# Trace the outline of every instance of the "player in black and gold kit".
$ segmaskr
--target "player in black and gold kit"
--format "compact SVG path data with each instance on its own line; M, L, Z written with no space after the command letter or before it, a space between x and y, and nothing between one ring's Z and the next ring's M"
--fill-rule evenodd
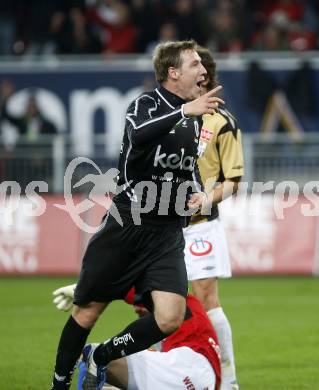
M198 164L202 181L212 205L210 212L203 210L202 214L198 213L192 217L190 226L184 229L185 247L185 259L187 268L188 278L192 283L194 293L203 303L210 319L217 332L221 350L222 364L222 390L238 390L235 368L231 330L230 325L220 305L218 290L218 278L227 278L231 276L231 267L224 230L218 217L218 203L230 196L238 189L238 184L244 173L243 166L243 157L241 133L236 120L224 106L220 106L213 115L209 114L204 114L199 147L201 155ZM215 63L210 52L202 47L198 52L207 71L206 80L203 93L216 85L215 77Z

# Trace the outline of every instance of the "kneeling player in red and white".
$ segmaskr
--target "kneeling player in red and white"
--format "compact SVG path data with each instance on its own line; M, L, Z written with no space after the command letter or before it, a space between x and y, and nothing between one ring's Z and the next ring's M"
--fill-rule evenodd
M161 342L160 351L147 350L110 362L107 367L106 378L108 383L121 389L136 390L179 390L196 390L218 390L220 385L220 359L219 348L216 334L207 316L201 303L192 295L187 296L187 305L189 313L188 317L177 331ZM54 302L59 310L68 310L72 304L72 285L56 290ZM140 316L149 314L143 306L134 305L135 311ZM134 294L130 292L126 300L129 303L134 304L133 299ZM94 375L94 366L91 373Z

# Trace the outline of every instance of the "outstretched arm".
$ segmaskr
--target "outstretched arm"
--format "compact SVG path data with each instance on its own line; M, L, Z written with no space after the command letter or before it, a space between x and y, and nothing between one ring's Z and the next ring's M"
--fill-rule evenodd
M76 284L72 284L70 285L64 286L53 291L53 302L57 309L60 310L65 311L69 311L72 307L73 305L74 293L76 286ZM133 305L135 305L135 291L134 286L127 294L125 298L124 299L126 303Z
M218 107L219 103L224 103L224 101L215 95L223 88L219 86L204 95L179 107L172 111L161 116L154 117L153 114L157 109L157 101L151 96L145 94L136 99L129 107L126 116L126 121L129 122L129 136L132 142L137 145L146 143L152 141L157 138L170 132L173 127L181 120L186 117L200 116L206 113L212 113Z
M145 94L136 99L129 107L126 115L126 119L128 126L129 136L132 142L137 145L142 145L170 132L173 127L182 119L184 118L183 110L183 106L160 116L154 116L154 113L157 109L157 101L151 96Z

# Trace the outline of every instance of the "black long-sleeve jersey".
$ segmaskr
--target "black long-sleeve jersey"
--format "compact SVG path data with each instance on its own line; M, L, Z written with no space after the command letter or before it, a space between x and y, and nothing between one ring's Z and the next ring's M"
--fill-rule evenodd
M144 208L143 214L157 220L166 214L167 220L175 219L181 214L190 193L202 191L202 187L197 166L198 148L202 119L197 117L187 118L183 115L182 105L186 102L161 86L153 91L142 94L129 105L126 116L125 128L118 167L119 171L118 186L125 189L114 198L115 204L126 207L137 207Z

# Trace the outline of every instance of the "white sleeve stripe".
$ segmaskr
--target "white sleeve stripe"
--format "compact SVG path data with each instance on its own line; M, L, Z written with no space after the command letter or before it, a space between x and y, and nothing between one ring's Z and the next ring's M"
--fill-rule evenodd
M175 109L175 107L170 104L158 90L157 87L155 90L157 93L162 99L170 108Z
M150 96L145 94L136 99L135 102L134 113L128 113L126 117L128 119L129 119L128 117L136 116L137 114L139 103L140 100L144 98L153 100L154 106L154 107L149 108L148 113L151 119L151 112L155 110L156 110L157 106L156 102L154 98ZM137 127L133 119L129 121L132 123L132 124L135 129Z
M139 129L143 127L148 125L149 124L162 120L168 117L176 114L182 111L181 110L181 109L177 110L176 110L166 115L156 118L155 118L144 123L138 126L136 125L131 116L132 115L127 115L126 118L127 119L131 122L134 128L135 129Z
M134 128L136 129L136 127L134 122L131 118L131 117L127 115L126 118L126 119L130 121Z
M185 119L189 119L189 117L185 116L184 111L184 103L181 107L181 113L183 118Z

